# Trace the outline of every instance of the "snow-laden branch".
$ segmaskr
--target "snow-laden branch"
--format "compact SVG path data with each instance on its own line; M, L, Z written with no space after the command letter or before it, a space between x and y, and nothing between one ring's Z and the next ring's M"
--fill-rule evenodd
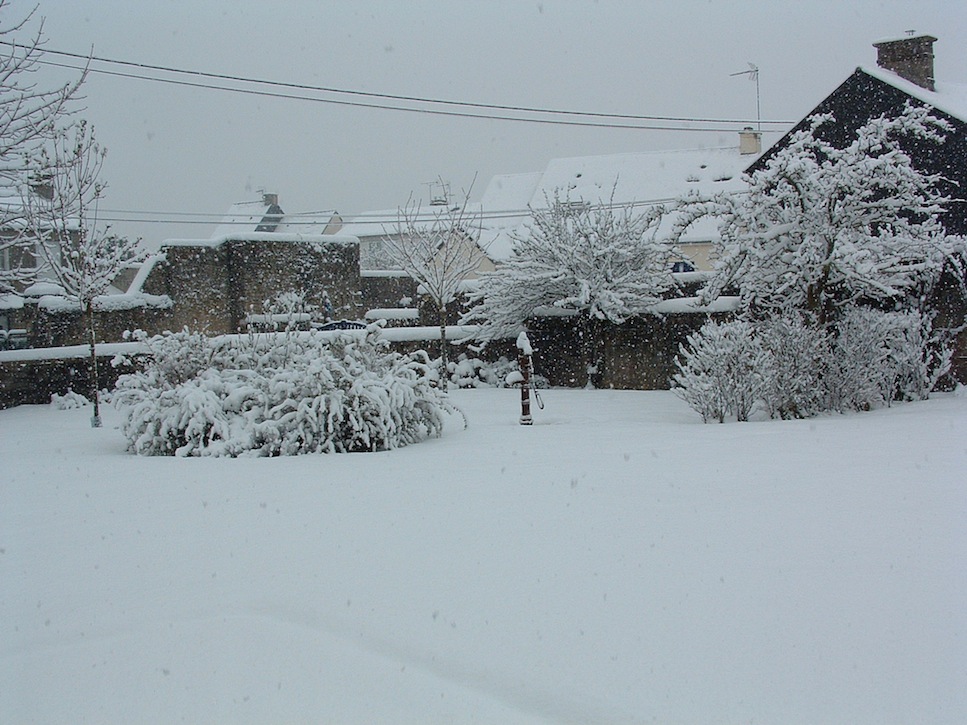
M941 218L951 199L940 191L943 177L918 170L902 144L908 139L941 144L950 125L932 116L928 109L908 104L900 116L875 118L859 128L852 142L840 149L820 137L824 126L834 121L830 115L816 116L761 168L747 177L748 192L742 195L686 198L680 205L672 239L678 239L695 222L708 216L719 220L720 239L716 252L715 273L702 292L703 299L710 300L736 286L746 307L773 309L792 307L807 309L824 318L849 301L896 299L931 287L947 264L962 270L963 242L946 234Z
M654 206L642 214L605 204L592 207L569 199L565 193L556 192L546 199L546 207L531 209L532 219L525 232L514 237L512 256L494 272L483 276L479 287L472 297L475 306L464 320L482 324L477 337L484 342L502 337L515 336L526 319L540 306L576 310L590 318L620 323L632 315L647 313L666 291L676 286L670 270L675 250L657 236L664 208Z

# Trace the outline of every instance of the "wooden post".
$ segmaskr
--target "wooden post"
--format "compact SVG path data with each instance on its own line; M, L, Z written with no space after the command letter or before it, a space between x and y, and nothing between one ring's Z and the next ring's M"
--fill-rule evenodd
M521 408L520 425L532 425L533 421L530 408L530 391L531 369L532 361L531 357L533 352L531 346L527 337L526 332L521 332L517 339L516 344L519 351L518 363L521 376Z
M520 425L532 425L533 421L530 409L530 357L525 355L521 354L518 359L519 366L522 378L521 387L521 408Z

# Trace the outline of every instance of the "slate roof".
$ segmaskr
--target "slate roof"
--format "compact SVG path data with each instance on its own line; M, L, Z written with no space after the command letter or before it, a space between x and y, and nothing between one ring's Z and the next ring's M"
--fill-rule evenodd
M266 204L263 200L258 201L238 202L232 205L216 227L212 234L212 238L223 237L231 235L265 231L270 232L274 231L282 214L281 208L276 204Z
M952 198L943 221L950 233L967 234L967 204L964 200L967 183L967 84L935 82L936 91L930 91L883 68L858 67L842 84L835 89L786 134L746 169L751 172L763 167L769 158L785 146L792 134L806 126L813 115L827 113L833 116L833 123L824 125L819 132L827 141L841 147L851 141L859 127L877 116L897 116L911 99L932 107L937 115L950 123L952 128L945 136L944 144L910 140L904 143L904 149L922 171L941 175L945 180L942 191Z

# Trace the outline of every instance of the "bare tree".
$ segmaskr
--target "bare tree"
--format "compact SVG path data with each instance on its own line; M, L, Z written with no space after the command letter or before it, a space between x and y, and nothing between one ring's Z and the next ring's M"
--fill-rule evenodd
M143 257L140 240L131 241L110 234L110 227L98 223L98 204L106 186L98 179L107 150L96 143L93 128L83 121L69 131L60 133L49 148L42 149L38 158L48 192L40 195L28 191L22 196L30 234L36 242L40 273L56 281L79 306L89 332L91 396L94 405L93 426L100 427L94 315L98 297L104 294L124 266Z
M33 12L18 21L10 22L7 15L7 0L0 0L0 291L18 290L31 281L36 273L36 261L32 241L27 234L30 226L26 220L21 199L32 182L36 182L37 161L44 146L54 138L71 114L70 102L77 99L79 89L87 74L84 70L76 80L61 86L45 89L33 82L31 77L37 70L44 53L43 19L32 32ZM23 43L18 39L24 35L28 36Z
M411 200L399 210L395 234L383 240L392 261L415 280L439 311L441 384L446 391L448 372L448 348L446 334L450 309L460 296L464 282L474 276L485 256L480 244L479 216L468 209L469 192L464 195L462 203L433 208L428 212L423 211L420 204Z

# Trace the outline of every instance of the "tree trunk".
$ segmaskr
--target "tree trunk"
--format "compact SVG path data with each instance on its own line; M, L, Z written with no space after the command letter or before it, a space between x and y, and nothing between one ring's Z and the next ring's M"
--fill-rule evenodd
M600 380L601 352L599 348L601 329L601 325L589 314L583 313L579 319L579 334L581 338L581 348L585 366L586 381L585 388L592 389L597 387L596 382Z
M88 302L86 306L86 314L88 323L90 352L89 365L90 387L91 397L93 405L93 414L91 420L91 426L97 428L101 427L102 423L99 408L98 377L98 370L95 345L95 331L93 306L92 302Z
M447 309L445 304L440 304L440 351L441 387L444 392L448 392L448 346L446 338L447 316Z

